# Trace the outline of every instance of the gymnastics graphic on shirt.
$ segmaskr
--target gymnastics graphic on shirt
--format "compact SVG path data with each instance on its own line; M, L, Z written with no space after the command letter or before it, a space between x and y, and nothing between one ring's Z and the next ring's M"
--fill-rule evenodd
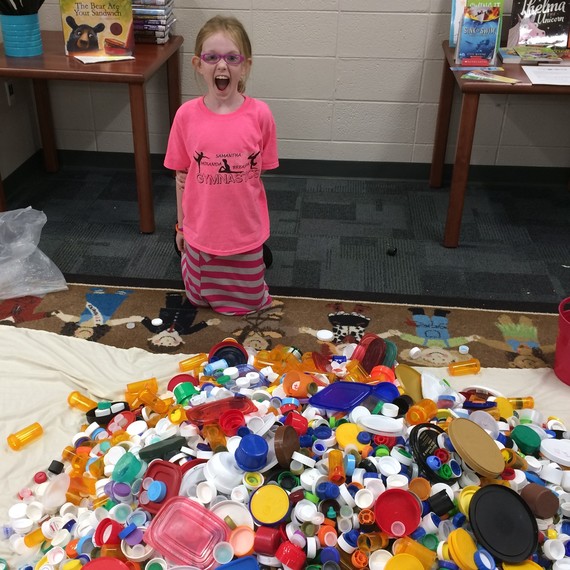
M212 158L208 156L202 151L196 150L193 156L198 168L198 172L196 176L196 181L201 184L211 185L226 184L238 184L253 179L260 178L261 170L257 168L258 164L256 160L260 153L260 150L252 152L246 157L241 153L237 152L229 153L218 153Z

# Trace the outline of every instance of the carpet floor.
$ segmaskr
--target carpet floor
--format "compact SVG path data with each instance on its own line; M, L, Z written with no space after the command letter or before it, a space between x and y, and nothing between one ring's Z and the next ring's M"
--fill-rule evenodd
M431 189L424 180L406 180L404 171L400 179L268 175L264 177L270 209L272 233L268 243L273 252L273 264L265 276L273 294L388 302L541 311L552 311L570 292L570 193L566 183L469 182L459 246L454 250L441 246L449 188ZM99 153L84 153L80 159L63 158L60 172L44 173L38 154L5 180L9 208L32 207L45 211L48 219L39 246L71 280L113 285L181 287L179 260L173 246L173 227L175 219L174 181L170 173L158 167L153 173L156 232L150 235L139 234L134 168L88 160Z

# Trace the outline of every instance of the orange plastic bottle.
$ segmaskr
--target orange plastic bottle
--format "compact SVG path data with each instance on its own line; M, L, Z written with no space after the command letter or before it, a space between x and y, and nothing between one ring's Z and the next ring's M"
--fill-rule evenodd
M37 422L35 422L18 431L15 433L11 434L7 437L7 441L10 448L16 451L20 450L25 446L40 438L43 434L43 427Z
M425 570L430 570L435 562L437 554L416 541L407 536L396 539L392 546L392 551L394 555L401 554L408 554L413 556L420 561Z
M346 479L346 476L344 466L344 457L343 453L339 450L334 449L329 452L328 459L328 477L331 482L337 484L335 485L340 485L344 483Z
M448 370L451 376L457 376L471 374L477 374L480 370L480 364L479 360L475 358L471 358L471 359L463 361L453 362L448 365Z
M437 405L433 400L425 398L411 406L405 416L406 422L410 425L416 425L422 423L429 422L436 415L438 410Z
M91 399L77 391L72 391L68 396L67 400L70 407L75 408L83 412L87 412L92 409L97 407L97 402Z

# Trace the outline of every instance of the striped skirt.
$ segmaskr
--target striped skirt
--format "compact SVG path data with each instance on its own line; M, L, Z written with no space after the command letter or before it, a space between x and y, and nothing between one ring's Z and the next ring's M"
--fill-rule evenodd
M264 279L265 265L263 261L263 250L261 246L248 252L229 256L214 256L200 251L186 244L181 257L181 268L186 294L190 302L197 306L209 306L218 313L229 315L242 315L254 312L270 305L272 301Z

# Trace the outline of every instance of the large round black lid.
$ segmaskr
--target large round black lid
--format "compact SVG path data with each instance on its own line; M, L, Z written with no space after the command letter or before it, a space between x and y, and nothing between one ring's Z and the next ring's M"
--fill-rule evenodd
M516 492L505 486L492 484L484 487L474 493L469 506L469 520L474 534L478 542L499 560L507 562L521 562L528 558L537 548L538 540L538 531L536 519L528 506Z

